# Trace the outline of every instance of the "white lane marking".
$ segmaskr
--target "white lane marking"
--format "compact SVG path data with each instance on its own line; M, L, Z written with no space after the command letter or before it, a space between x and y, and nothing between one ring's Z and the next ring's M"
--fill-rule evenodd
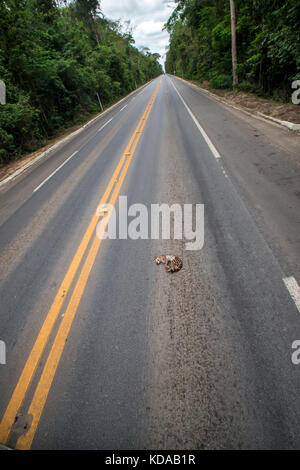
M285 278L283 280L290 294L294 301L299 312L300 314L300 288L296 280L293 276Z
M120 112L128 106L128 104L127 104L121 108L119 112Z
M212 143L211 141L198 121L184 100L171 80L170 81L186 108L189 113L203 136L210 149L215 157L215 158L220 159L221 157L219 153ZM284 282L291 296L294 301L299 312L300 312L300 288L295 278L292 276L283 279L283 283ZM223 172L226 177L228 176L225 170L223 168Z
M221 156L215 147L206 133L193 113L182 97L173 83L172 80L170 80L175 90L182 101L188 112L192 118L197 127L201 133L211 151L216 159L220 159L222 157Z
M58 147L64 143L68 141L81 132L86 128L91 125L94 121L105 115L116 107L134 93L137 92L134 90L128 95L124 97L120 100L89 121L81 127L58 142L49 148L34 159L29 162L20 168L15 172L9 176L0 181L0 187L11 181L23 172L28 168L32 166L47 155L53 151ZM152 82L152 79L151 81L141 86L142 90L138 94L142 93Z
M99 132L108 124L114 119L112 118L108 120L103 126L99 128L97 132Z
M222 163L220 163L222 171L225 177L228 178L228 175Z
M39 190L48 180L64 166L72 157L78 153L78 151L76 151L69 157L55 170L44 180L43 181L40 185L35 188L33 192L35 192Z

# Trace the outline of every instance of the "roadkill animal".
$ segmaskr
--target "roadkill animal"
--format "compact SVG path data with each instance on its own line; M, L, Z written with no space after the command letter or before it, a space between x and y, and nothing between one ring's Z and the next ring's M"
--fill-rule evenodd
M166 271L169 272L173 272L178 271L182 268L183 264L182 260L178 257L174 255L161 255L156 258L155 259L155 263L158 264L164 263Z

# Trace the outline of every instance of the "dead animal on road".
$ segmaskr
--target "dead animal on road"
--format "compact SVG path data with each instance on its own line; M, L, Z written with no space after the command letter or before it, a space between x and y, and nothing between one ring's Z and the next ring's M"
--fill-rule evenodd
M163 263L167 272L173 272L178 271L182 268L183 264L182 260L178 257L175 255L161 255L156 258L155 259L155 264L159 264Z

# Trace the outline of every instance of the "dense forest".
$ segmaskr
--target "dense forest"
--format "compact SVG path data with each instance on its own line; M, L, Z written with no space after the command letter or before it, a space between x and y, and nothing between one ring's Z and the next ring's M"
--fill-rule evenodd
M300 0L235 0L236 21L238 89L255 93L282 101L290 100L292 81L300 79ZM230 88L232 84L231 27L230 0L176 0L177 6L165 26L170 34L170 45L166 58L166 72L180 74L183 69L185 78L209 82L213 88Z
M98 93L105 107L152 78L162 73L157 54L152 54L145 48L138 50L135 46L130 30L125 33L118 23L105 18L101 11L101 6L99 0L81 0L65 1L43 0L0 0L0 79L6 83L7 105L0 105L0 164L6 163L22 154L34 150L64 128L81 122L99 111Z

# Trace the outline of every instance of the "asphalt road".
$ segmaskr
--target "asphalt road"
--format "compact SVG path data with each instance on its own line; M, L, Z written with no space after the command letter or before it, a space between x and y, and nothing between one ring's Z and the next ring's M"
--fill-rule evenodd
M0 338L6 345L6 365L0 365L0 442L13 448L34 449L273 449L300 448L300 366L292 363L292 343L300 338L300 313L283 279L290 278L300 283L299 189L300 171L299 135L221 104L179 79L163 76L153 81L98 119L74 138L0 190L0 297L1 301ZM185 250L185 240L116 239L99 241L95 233L95 213L100 201L111 201L118 208L118 196L127 196L129 204L205 204L204 247L197 251ZM154 258L163 253L177 254L183 261L183 269L177 273L168 274L163 267L155 265ZM213 147L204 139L204 130Z

